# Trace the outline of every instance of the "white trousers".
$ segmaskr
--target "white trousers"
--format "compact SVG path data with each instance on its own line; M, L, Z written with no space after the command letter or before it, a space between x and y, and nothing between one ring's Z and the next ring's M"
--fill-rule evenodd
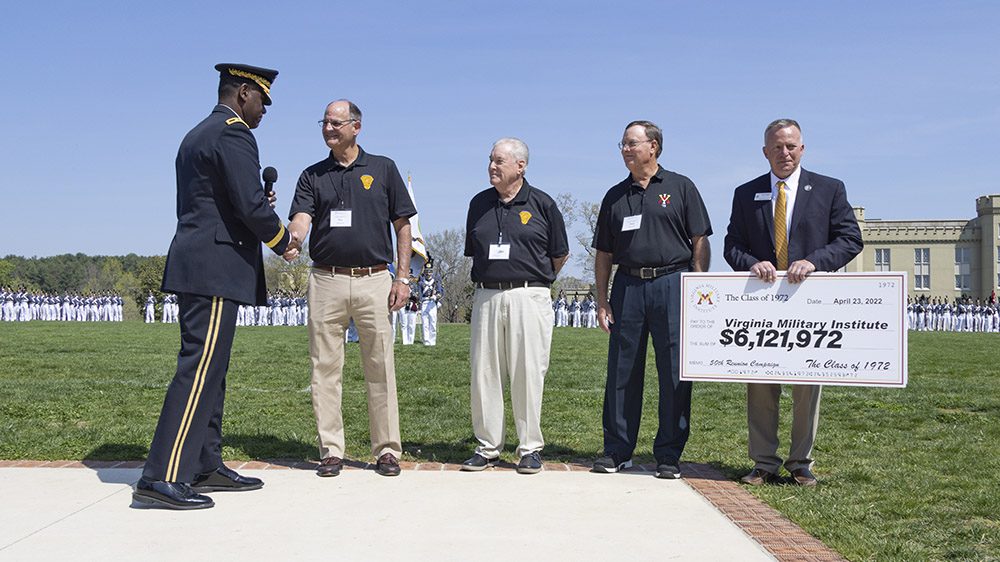
M509 383L514 422L519 442L517 454L521 456L543 449L544 442L540 427L540 418L545 374L549 365L553 320L550 292L543 286L506 290L476 289L473 297L470 352L471 366L471 403L473 430L479 445L475 452L489 459L497 458L504 446L504 411L503 388L506 379Z
M428 299L421 302L422 337L422 341L425 346L432 346L436 345L437 311L438 303L432 299Z

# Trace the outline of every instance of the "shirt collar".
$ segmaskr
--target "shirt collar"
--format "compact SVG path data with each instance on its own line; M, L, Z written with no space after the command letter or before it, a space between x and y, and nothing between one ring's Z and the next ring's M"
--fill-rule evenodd
M331 150L327 159L327 171L337 169L347 170L355 167L367 165L367 153L359 146L359 150L358 155L354 161L349 166L345 167L340 165L333 155Z
M523 204L527 203L530 193L531 186L529 184L526 178L522 178L522 185L515 197L509 203L504 203L500 200L499 193L494 189L493 191L499 205L508 205Z
M650 184L652 184L654 180L659 183L663 182L666 171L663 167L658 165L658 169L650 179ZM643 191L648 188L649 184L644 188L636 181L635 181L631 173L627 179L632 190Z
M801 173L801 166L798 166L786 179L778 178L773 172L770 172L770 176L772 191L775 195L777 192L777 182L784 181L790 192L795 193L797 190Z

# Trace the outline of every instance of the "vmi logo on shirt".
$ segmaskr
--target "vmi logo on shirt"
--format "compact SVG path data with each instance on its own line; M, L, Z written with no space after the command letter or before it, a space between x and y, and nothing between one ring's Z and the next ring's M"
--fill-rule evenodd
M374 179L371 175L362 175L360 179L361 179L363 186L365 190L370 190Z
M526 211L521 211L519 214L521 221L523 225L529 224L528 223L532 216L530 212Z

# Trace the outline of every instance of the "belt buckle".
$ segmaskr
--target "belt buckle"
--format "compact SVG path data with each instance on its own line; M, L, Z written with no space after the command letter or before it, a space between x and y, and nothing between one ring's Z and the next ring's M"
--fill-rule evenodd
M351 267L350 270L350 276L353 277L359 277L365 268L361 267Z
M640 279L645 279L643 280L651 279L655 278L655 268L651 267L641 267L640 270Z

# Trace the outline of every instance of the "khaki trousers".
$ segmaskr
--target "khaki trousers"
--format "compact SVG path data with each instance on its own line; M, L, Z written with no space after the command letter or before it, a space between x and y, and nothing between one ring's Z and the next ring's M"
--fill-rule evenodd
M747 402L749 437L749 455L755 462L755 467L776 474L783 461L777 454L778 446L779 403L781 392L781 384L747 384ZM790 471L800 468L810 468L813 463L811 454L817 432L819 415L819 406L822 386L817 385L793 385L792 393L793 403L793 415L789 455L784 464L786 469Z
M358 331L368 400L369 425L372 453L376 458L387 452L401 457L401 445L393 352L394 338L387 301L393 279L387 270L363 277L340 275L314 268L310 274L308 286L310 355L312 367L312 400L317 423L321 458L344 456L345 442L341 403L345 332L352 317Z
M504 379L509 380L512 410L519 443L517 454L521 456L543 449L544 444L540 423L544 379L548 368L553 324L553 313L549 289L542 286L505 290L476 289L473 298L470 353L471 365L471 408L474 433L479 443L476 452L489 460L498 457L504 446L504 410L503 389Z

